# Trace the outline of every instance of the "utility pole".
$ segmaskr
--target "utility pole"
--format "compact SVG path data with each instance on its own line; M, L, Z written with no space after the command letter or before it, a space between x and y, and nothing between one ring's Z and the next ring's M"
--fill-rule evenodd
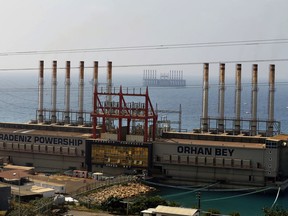
M200 211L201 207L201 192L197 192L196 197L198 201L198 208Z
M18 174L18 180L19 178L18 185L18 191L19 197L18 195L19 209L19 213L18 211L19 216L21 215L21 193L20 189L21 183L21 178L18 170L18 173L14 173L13 172L13 176L16 176Z

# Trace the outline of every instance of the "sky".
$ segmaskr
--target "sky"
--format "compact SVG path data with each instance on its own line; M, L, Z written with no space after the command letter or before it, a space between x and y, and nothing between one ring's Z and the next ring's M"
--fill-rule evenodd
M53 59L58 61L58 90L64 92L65 62L71 60L71 67L72 87L76 96L73 100L77 106L77 96L79 69L80 60L85 62L85 88L92 77L93 67L93 61L99 61L99 82L106 82L106 69L107 61L112 61L113 67L113 86L125 85L129 87L135 87L142 86L143 70L157 70L157 74L166 73L172 70L181 70L187 82L187 90L195 93L194 87L200 89L202 84L203 62L210 62L210 83L218 84L219 63L226 63L226 83L230 83L230 94L234 94L235 63L242 63L242 72L243 82L250 84L252 64L259 63L259 83L267 83L269 68L269 64L275 64L276 72L276 83L285 83L276 88L276 97L285 103L280 107L287 112L287 96L280 90L288 84L287 70L288 66L288 27L287 0L143 0L24 0L0 0L0 25L1 29L0 40L0 121L19 121L32 119L37 108L39 61L43 59L45 67L44 75L45 93L45 107L49 108L50 102L49 98L51 91L51 69ZM183 95L175 96L175 104L186 103L187 99L183 101L178 101ZM200 103L191 106L190 102L185 105L187 110L197 105L201 113ZM196 97L201 100L201 94L192 95ZM63 106L62 99L59 95L59 103ZM60 52L59 50L71 50L68 52ZM284 61L272 61L276 59L281 59ZM184 116L190 121L191 117ZM88 48L94 52L87 52ZM73 52L79 49L84 51ZM45 51L51 51L48 55ZM264 62L258 60L269 60Z
M155 69L160 72L165 72L169 70L183 70L185 76L202 76L202 64L161 67L142 66L125 68L117 68L116 65L140 65L182 63L223 62L268 59L283 59L287 58L288 43L270 44L259 44L235 46L195 47L125 51L108 51L68 53L59 53L55 52L51 54L15 55L14 52L86 49L145 46L164 46L168 45L260 40L288 39L288 15L287 11L288 1L284 0L195 0L87 0L25 0L11 0L7 1L1 0L0 15L1 36L0 45L0 69L11 68L38 68L40 59L45 61L45 67L52 67L52 60L57 60L59 67L65 67L65 61L71 61L71 65L77 67L80 61L85 61L85 66L92 66L94 61L99 61L99 65L105 66L107 61L112 61L115 67L113 75L120 79L123 75L135 78L141 76L144 69ZM277 76L275 80L285 78L285 74L288 62L264 62L259 70L268 71L268 65L275 63ZM235 63L229 63L226 68L233 77L235 69ZM243 65L244 70L250 75L252 62ZM214 64L210 66L214 72L211 76L218 76L218 65Z

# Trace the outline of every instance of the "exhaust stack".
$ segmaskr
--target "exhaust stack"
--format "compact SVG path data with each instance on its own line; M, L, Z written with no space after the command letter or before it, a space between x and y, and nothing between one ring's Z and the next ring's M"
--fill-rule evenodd
M254 136L257 134L257 106L258 98L257 100L258 92L258 66L257 64L253 64L252 73L252 87L251 108L251 135Z
M52 82L52 106L51 119L51 123L56 123L57 118L56 117L56 110L57 94L57 61L53 61L53 65Z
M93 82L93 93L94 97L93 95L92 100L93 107L97 107L97 101L93 99L95 97L94 93L95 95L98 90L98 61L94 61L94 67ZM95 125L97 124L96 122Z
M65 124L70 124L70 88L71 84L70 79L70 61L66 61L66 71L65 88L65 118L64 120Z
M203 86L202 107L202 132L208 132L208 100L209 82L209 65L208 63L204 63L203 68Z
M112 62L108 61L107 64L107 87L106 85L108 96L107 94L106 101L107 107L109 107L109 112L113 111L111 110L112 106L112 94L111 96L112 90ZM106 126L109 130L111 128L112 124L112 123L111 119L107 119L106 122Z
M107 93L110 94L112 93L112 62L108 61L107 64L107 88L106 86L107 90ZM110 106L112 102L112 97L113 96L109 95L107 97L107 102Z
M268 127L267 136L273 136L273 128L274 114L274 110L275 86L275 65L273 64L270 65L269 78L269 91L268 108Z
M79 103L78 106L79 104L78 119L78 123L79 125L83 125L84 121L83 123L83 112L84 96L84 61L80 61L80 66L79 83L79 92L78 99Z
M93 78L94 78L93 83L94 87L93 85L93 92L95 92L95 91L98 87L98 61L95 61L94 64L94 73Z
M39 79L38 86L39 84L38 95L38 103L39 101L38 108L39 112L38 113L38 123L43 123L44 119L43 118L43 101L44 89L43 91L44 87L44 61L40 61L40 68L39 75Z
M218 110L219 114L218 125L218 132L223 133L224 131L224 115L225 97L225 64L220 64L219 84L219 93Z
M236 86L235 93L235 113L234 132L236 134L240 134L241 127L240 123L241 113L241 89L242 91L241 82L241 64L237 64L236 67L236 73L235 78L236 76L235 85Z

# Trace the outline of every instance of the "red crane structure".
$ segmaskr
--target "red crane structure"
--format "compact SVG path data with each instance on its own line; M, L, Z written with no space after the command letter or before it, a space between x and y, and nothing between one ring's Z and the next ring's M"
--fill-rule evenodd
M102 89L94 88L93 112L91 113L92 123L93 131L92 129L93 136L91 136L95 139L99 137L96 132L98 122L100 122L101 132L103 133L108 132L112 122L118 120L117 130L113 130L117 132L117 140L120 141L126 140L123 134L127 134L134 133L132 132L136 130L131 130L131 121L136 121L142 123L140 132L143 137L144 142L150 141L154 141L156 136L156 130L157 116L153 108L148 92L148 86L145 93L141 93L141 88L140 93L136 93L134 88L132 93L128 93L128 87L126 93L123 93L122 86L120 86L119 92L115 92L115 87L114 92L110 91L106 91L106 92ZM143 102L134 102L136 98L140 98L141 97ZM123 129L127 130L123 133ZM123 126L126 122L127 125ZM151 130L148 129L152 126ZM104 96L105 100L102 100ZM139 129L138 132L139 135Z

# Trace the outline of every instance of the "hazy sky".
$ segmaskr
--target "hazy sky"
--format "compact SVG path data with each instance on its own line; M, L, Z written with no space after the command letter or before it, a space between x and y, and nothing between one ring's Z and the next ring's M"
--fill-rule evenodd
M182 44L214 42L277 39L288 39L288 0L282 0L155 0L40 0L11 0L7 1L1 0L0 15L1 36L0 45L0 54L4 54L21 51L102 48L136 46ZM65 61L70 60L72 65L77 66L81 60L85 61L85 65L92 66L93 61L98 60L100 65L106 65L107 60L112 61L114 65L192 62L200 62L246 60L287 58L288 43L272 44L273 45L262 44L222 47L207 47L137 51L119 51L84 53L62 53L30 55L16 55L0 56L0 68L10 68L37 67L41 59L45 61L45 66L52 66L52 60L58 60L58 65L64 67ZM187 73L200 73L202 65L188 66L167 67L171 69L180 69ZM136 68L116 69L115 71L138 74L150 67L134 67ZM276 68L283 77L288 66L287 62L276 62ZM263 65L266 71L268 65L273 62L268 62ZM236 64L231 64L227 66L234 70ZM252 62L246 65L250 70ZM157 68L161 71L165 69Z

